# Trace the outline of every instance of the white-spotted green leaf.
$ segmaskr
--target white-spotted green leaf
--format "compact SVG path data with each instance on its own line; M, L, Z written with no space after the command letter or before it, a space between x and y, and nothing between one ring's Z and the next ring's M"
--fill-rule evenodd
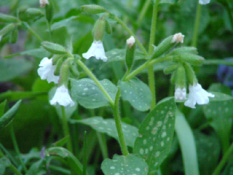
M139 129L139 136L136 140L134 146L134 153L141 155L146 161L149 166L149 173L155 173L158 167L166 157L169 152L173 137L174 132L175 118L175 114L176 106L174 100L174 98L167 98L159 103L148 115L143 122Z
M81 120L71 120L71 123L79 123L87 125L91 127L97 131L103 133L105 133L110 136L118 140L118 135L117 130L115 125L115 121L112 119L104 119L101 117L94 117L90 118ZM138 130L136 127L122 122L122 128L125 138L126 145L129 146L133 147L135 140L138 135Z
M148 86L140 80L136 78L134 78L128 81L121 81L119 84L122 96L123 99L127 101L136 109L140 111L145 111L149 109L150 109L152 97L151 96L151 92Z
M71 82L71 94L74 100L76 101L82 106L86 108L92 109L110 105L109 104L108 100L106 97L99 88L93 80L86 78L78 80L72 79ZM100 82L105 89L113 100L115 99L115 96L117 91L117 87L108 80L106 79L102 80Z
M141 158L131 154L132 155L124 156L114 155L113 160L109 159L105 159L102 164L101 167L101 168L104 173L104 175L147 175L148 171L148 166L145 161Z
M209 98L210 100L210 102L219 101L226 101L233 100L233 97L229 95L219 92L210 92L216 96L213 98Z
M120 61L124 61L125 59L126 49L113 49L107 52L106 53L107 58L108 56L108 61L107 63L111 62ZM134 59L136 60L140 60L145 59L145 55L138 49L137 50L136 48L135 53Z
M14 115L18 109L21 103L21 100L19 101L11 108L2 116L0 118L0 130L10 123L12 120L14 116Z

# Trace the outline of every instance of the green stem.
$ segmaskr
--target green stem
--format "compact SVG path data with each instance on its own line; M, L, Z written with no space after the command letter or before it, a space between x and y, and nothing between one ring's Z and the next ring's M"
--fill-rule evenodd
M103 93L107 98L111 106L115 105L114 104L114 102L108 93L99 81L95 76L89 69L81 60L77 60L77 63L87 74L97 85Z
M127 81L131 79L138 74L143 70L149 67L150 66L152 66L157 63L164 62L162 61L167 61L173 59L170 57L163 57L161 58L150 60L147 61L136 69L123 79L123 81Z
M67 145L68 150L71 152L72 152L72 146L71 137L69 129L69 127L66 114L65 111L65 107L63 106L61 106L62 112L62 123L63 127L64 137L68 136L69 137Z
M39 42L43 42L42 38L29 26L26 22L23 22L23 23L30 33L34 36L35 36L35 37Z
M158 11L159 0L156 0L156 1L153 6L153 11L151 25L150 37L149 46L149 54L151 55L153 52L153 45L155 41L155 37L157 21ZM155 80L154 74L153 65L148 68L148 77L149 85L152 95L151 109L153 109L155 107L156 103Z
M20 152L17 142L13 126L11 123L10 129L10 133L14 148L20 162L22 166L25 173L27 173L27 170L25 165L21 158L20 153Z
M130 35L134 37L136 42L145 55L149 55L148 54L145 48L144 47L133 32L129 29L123 21L114 15L113 19L117 21Z
M221 171L221 170L226 163L227 161L230 157L231 155L232 157L233 151L233 142L230 147L225 154L219 164L214 171L212 175L219 175Z
M199 27L200 23L201 12L202 4L201 6L197 0L198 5L197 3L197 7L195 20L194 29L194 30L192 42L192 46L195 47L196 47L198 38Z
M120 144L122 153L125 157L126 156L129 154L125 141L123 132L121 124L121 119L119 111L119 102L120 94L120 90L119 88L116 95L115 104L113 108L114 117L117 130Z
M138 27L140 27L142 23L142 21L150 5L151 1L152 0L147 0L144 4L144 5L139 15L138 20Z
M104 136L105 135L100 134L102 133L96 132L97 136L101 151L102 155L104 159L108 158L108 152L107 147L106 140Z

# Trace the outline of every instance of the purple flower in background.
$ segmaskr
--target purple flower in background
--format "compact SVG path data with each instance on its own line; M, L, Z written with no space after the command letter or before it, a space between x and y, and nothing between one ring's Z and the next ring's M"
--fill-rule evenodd
M230 87L232 90L232 96L233 94L233 67L224 65L220 65L218 69L217 74L218 80L226 86ZM233 61L233 59L226 59L229 61Z
M45 154L45 145L41 150L40 155L41 153L41 159L44 159L46 155Z

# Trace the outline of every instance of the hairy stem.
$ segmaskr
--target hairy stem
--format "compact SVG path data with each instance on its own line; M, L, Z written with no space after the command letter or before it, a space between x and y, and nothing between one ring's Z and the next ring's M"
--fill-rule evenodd
M27 24L29 23L23 22L24 25L28 30L39 42L43 42L43 40L31 27Z
M201 13L201 9L202 5L198 4L200 3L198 1L197 7L195 21L194 27L194 31L192 41L192 46L196 47L198 38L198 34L200 22Z

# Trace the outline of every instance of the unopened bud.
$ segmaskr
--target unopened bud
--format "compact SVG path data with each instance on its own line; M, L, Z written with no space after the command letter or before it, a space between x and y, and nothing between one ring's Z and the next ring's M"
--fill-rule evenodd
M49 1L47 0L40 0L40 6L42 7L46 7L44 6L49 5Z
M174 94L175 96L175 100L180 101L184 101L186 98L186 88L181 88L183 89L179 88L176 88L175 90L175 94Z
M9 24L0 30L0 38L1 38L11 32L15 29L15 24L11 23L12 24Z
M174 35L173 36L172 41L170 42L175 43L179 44L177 43L183 43L184 37L185 37L182 33L178 33Z
M60 57L61 58L57 61L56 66L56 68L54 72L54 75L59 76L61 68L63 61L64 60Z
M60 76L59 82L59 86L64 85L67 87L68 85L68 81L70 72L69 67L69 58L65 61L64 61L61 67Z
M0 14L0 22L17 22L18 20L16 17L9 15L1 13Z
M44 41L43 43L42 41L42 46L48 51L55 54L67 54L67 50L62 46L58 44L46 41Z
M183 66L184 65L180 65L177 69L176 74L175 89L175 99L177 100L184 101L186 98L186 77L185 70Z
M26 11L27 15L31 17L38 16L44 15L43 14L43 13L40 9L34 8L28 8Z
M128 38L126 42L127 44L130 48L135 44L135 39L132 35L129 39Z
M103 7L98 5L92 4L90 5L83 5L81 8L83 12L91 14L96 14L106 12L106 9Z
M165 74L170 74L174 72L178 67L178 65L176 64L172 65L171 65L165 68L164 71Z
M204 58L197 55L191 54L180 54L182 55L178 55L174 57L174 61L180 61L189 63L193 65L199 66L199 65L203 64L204 60Z
M126 58L126 63L128 70L130 70L132 66L134 61L135 45L135 38L132 36L126 41L127 45L126 53L126 57L125 60Z
M188 54L186 53L190 54L194 54L194 55L198 54L197 49L194 47L181 47L174 49L171 53L171 55L175 55Z

